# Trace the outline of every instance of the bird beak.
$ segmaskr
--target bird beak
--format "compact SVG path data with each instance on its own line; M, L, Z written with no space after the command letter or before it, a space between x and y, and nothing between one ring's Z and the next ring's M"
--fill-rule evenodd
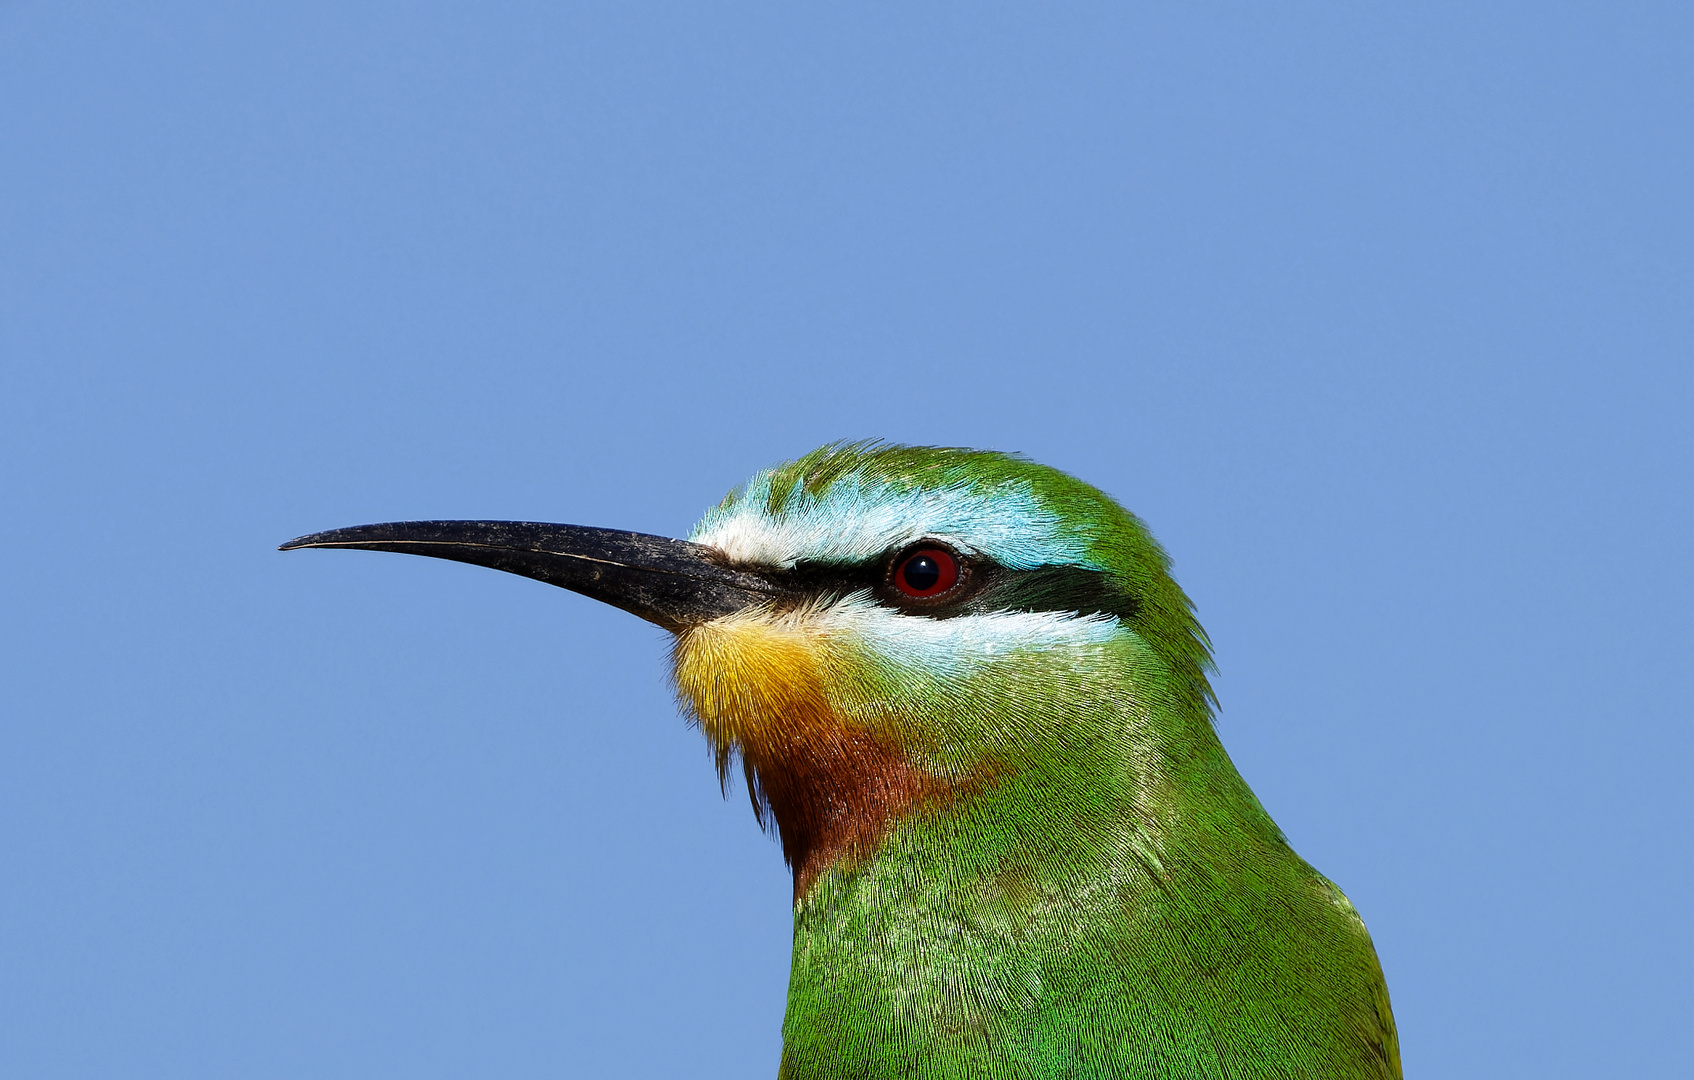
M713 549L686 541L633 532L560 524L501 521L416 521L357 526L303 536L279 546L282 551L304 548L347 548L415 554L464 562L526 576L597 599L675 632L787 595L786 591L764 578L727 567Z

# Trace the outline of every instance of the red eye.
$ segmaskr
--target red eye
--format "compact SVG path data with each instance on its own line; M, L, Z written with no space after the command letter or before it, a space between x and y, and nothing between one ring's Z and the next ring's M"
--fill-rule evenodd
M937 547L921 547L904 554L897 563L892 578L894 586L904 595L915 598L928 598L942 595L954 587L961 575L958 560L950 551Z

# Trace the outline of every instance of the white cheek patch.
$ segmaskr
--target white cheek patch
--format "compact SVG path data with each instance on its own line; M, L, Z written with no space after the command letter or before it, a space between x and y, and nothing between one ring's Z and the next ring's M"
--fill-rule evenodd
M945 488L906 489L849 475L815 495L797 485L776 514L769 513L771 472L758 473L725 504L708 512L690 535L692 541L717 548L738 564L789 568L802 559L830 562L860 562L874 559L924 538L942 539L967 554L979 554L1014 570L1062 563L1103 570L1089 558L1086 541L1066 531L1058 517L1041 505L1026 484L1010 483L984 492L963 484Z
M809 610L802 617L809 626L825 634L843 634L893 665L936 673L955 673L963 666L992 662L1013 653L1107 644L1119 634L1122 626L1117 616L1106 614L1079 615L1060 612L996 612L939 619L918 615L909 615L875 602L867 593L858 593L826 608Z

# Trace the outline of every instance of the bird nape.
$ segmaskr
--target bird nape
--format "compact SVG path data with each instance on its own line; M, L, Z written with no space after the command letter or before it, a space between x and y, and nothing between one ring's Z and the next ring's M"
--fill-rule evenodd
M1367 929L1342 891L1297 856L1231 763L1213 729L1209 644L1145 525L1099 491L1055 470L1004 453L857 443L832 445L755 476L708 512L687 541L579 526L493 521L431 521L362 526L305 536L282 546L357 548L431 555L523 574L619 606L674 633L673 675L681 702L713 747L721 775L739 760L760 822L776 831L794 878L794 942L781 1078L1384 1078L1402 1075L1387 989Z

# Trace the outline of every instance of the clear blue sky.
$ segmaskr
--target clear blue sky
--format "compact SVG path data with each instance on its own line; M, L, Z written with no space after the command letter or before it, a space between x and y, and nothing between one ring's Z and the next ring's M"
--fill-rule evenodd
M746 473L843 436L1016 449L1102 486L1148 520L1217 646L1224 743L1298 850L1350 892L1376 936L1412 1077L1680 1076L1694 982L1689 914L1694 490L1694 19L1687 4L916 5L218 4L0 4L0 1074L14 1078L771 1077L789 961L786 871L737 790L722 800L702 741L674 713L662 631L582 598L486 570L387 555L274 552L277 542L319 528L411 517L518 517L679 533Z

